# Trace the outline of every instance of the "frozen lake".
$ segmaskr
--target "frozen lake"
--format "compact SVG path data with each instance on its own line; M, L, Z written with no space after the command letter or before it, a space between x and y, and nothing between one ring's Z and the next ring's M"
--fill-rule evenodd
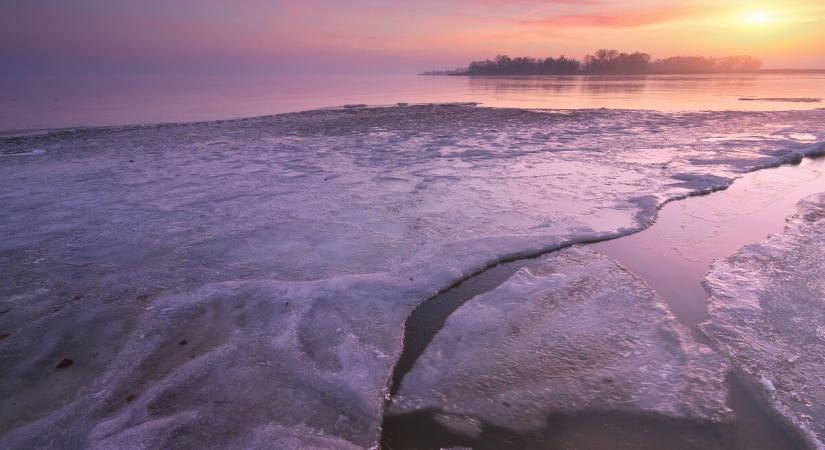
M329 76L303 75L235 78L199 77L80 78L15 80L0 79L0 131L62 128L62 127L181 122L247 117L352 104L389 105L399 102L423 103L438 102L479 102L488 106L532 108L606 108L674 110L750 110L811 109L825 106L822 102L789 102L784 99L825 99L825 74L808 74L617 76L458 77L402 75L349 75Z
M737 249L783 231L787 218L795 213L800 200L825 191L825 159L818 158L749 173L738 179L727 189L671 202L663 207L653 225L640 232L588 245L591 249L608 256L646 282L668 305L669 310L697 336L696 325L705 319L710 295L701 282L711 269L713 261L735 253ZM543 430L522 436L485 424L488 429L475 436L465 428L451 429L438 415L426 410L387 419L384 440L393 449L443 447L449 445L463 445L475 448L601 448L605 447L634 448L718 449L737 448L772 450L797 448L802 443L773 419L739 380L732 377L728 382L729 401L737 418L730 424L702 425L685 421L662 421L651 417L605 413L589 414L557 414L549 418ZM491 268L438 295L418 308L407 323L404 352L396 369L394 384L396 389L444 326L446 319L468 301L497 289L521 270L540 271L544 257L507 262ZM497 344L480 339L479 347L486 351ZM526 381L516 376L508 381L516 385ZM459 342L462 336L454 331L450 341ZM473 383L472 374L462 374L466 383ZM462 330L468 338L478 332ZM707 338L699 334L697 338L706 343ZM419 432L423 427L431 431L425 434Z
M607 417L620 429L628 417L645 418L652 427L684 424L728 430L737 410L735 388L726 383L734 362L761 369L746 378L773 388L782 407L799 398L810 404L823 340L814 325L804 355L793 351L796 327L781 330L785 343L780 354L771 349L771 329L742 327L741 314L759 314L752 303L731 311L730 295L759 288L751 297L773 299L787 277L809 301L798 310L771 303L782 323L807 324L818 317L823 288L818 202L811 200L786 240L769 243L714 268L715 340L725 343L724 354L695 339L656 290L610 258L577 245L627 235L651 225L663 203L723 187L747 173L823 152L825 110L728 111L540 110L450 105L335 109L226 121L70 130L0 137L0 368L0 397L8 407L0 408L0 448L26 448L47 446L121 448L139 440L151 447L201 448L252 447L370 448L381 443L383 418L438 410L438 420L453 431L482 436L493 427L511 437L539 432L556 419L577 416L584 431ZM445 318L399 385L392 385L410 314L438 294L500 263L545 254L536 264L505 275ZM784 415L802 423L822 412L806 406ZM798 377L775 356L807 362ZM808 267L801 273L773 270L790 262ZM809 250L786 251L797 236ZM759 351L742 350L741 342L760 342ZM748 270L765 282L749 285Z

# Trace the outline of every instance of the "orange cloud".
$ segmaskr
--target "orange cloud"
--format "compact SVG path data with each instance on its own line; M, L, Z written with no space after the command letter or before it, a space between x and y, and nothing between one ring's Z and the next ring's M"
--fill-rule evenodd
M515 23L523 25L573 27L595 27L618 28L628 28L652 25L681 20L697 14L702 10L699 6L689 5L675 5L644 9L634 9L619 11L586 13L536 19L519 20Z

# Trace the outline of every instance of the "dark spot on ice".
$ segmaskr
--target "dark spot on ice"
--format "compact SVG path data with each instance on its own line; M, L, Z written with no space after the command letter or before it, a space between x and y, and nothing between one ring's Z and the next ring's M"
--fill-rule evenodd
M76 301L82 298L82 295L81 294L77 294L73 296L72 300L75 301Z
M12 333L3 333L5 334L0 334L0 340L2 340L12 335L10 334Z
M410 282L411 281L414 281L414 278L413 277L409 277Z
M126 396L126 402L131 402L136 399L136 395L134 394L130 394Z
M99 354L100 353L96 352L91 355L92 358L96 358Z
M188 343L186 339L181 340L178 344L178 345L183 346L187 344Z
M825 210L818 210L806 214L803 216L803 220L810 223L816 222L820 220L825 219Z
M410 103L402 102L398 102L397 105L397 106L401 107L410 105L408 104Z
M11 309L12 308L7 308L9 309L6 309L2 311L0 311L0 315L2 315L8 313Z
M128 162L132 163L136 161L133 160L131 158Z
M611 384L615 381L611 378L605 378L603 381L608 384Z
M66 358L65 358L56 365L56 369L61 369L66 368L72 365L73 364L73 360Z
M512 407L510 406L512 405L507 402L502 402L502 406L503 405L506 407Z

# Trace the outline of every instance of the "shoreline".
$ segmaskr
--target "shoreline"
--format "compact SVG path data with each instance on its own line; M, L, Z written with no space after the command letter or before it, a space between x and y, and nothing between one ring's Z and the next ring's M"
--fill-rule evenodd
M825 74L825 69L763 69L758 71L736 72L683 72L661 73L565 73L527 74L510 73L494 74L443 73L433 73L423 72L416 74L420 76L444 76L477 77L513 76L534 77L546 76L559 77L645 77L649 76L654 77L680 77L703 76L772 75L804 75L809 74L814 75Z
M117 131L171 127L191 126L262 120L286 116L317 113L333 111L374 110L436 106L455 107L469 106L488 109L551 112L582 112L597 111L656 112L665 114L676 113L701 113L705 112L728 113L790 112L797 111L825 110L825 105L821 108L805 109L796 108L784 109L767 108L763 110L735 109L717 110L713 109L699 110L690 109L678 110L665 110L650 108L609 108L601 107L579 108L545 108L502 106L487 105L481 102L471 101L467 102L398 102L394 104L351 104L276 113L253 116L235 117L219 119L172 122L140 123L121 125L84 125L64 127L0 131L0 141L41 137L55 135L67 135L87 132L110 131ZM793 98L789 99L764 99L741 98L738 100L750 103L806 103Z

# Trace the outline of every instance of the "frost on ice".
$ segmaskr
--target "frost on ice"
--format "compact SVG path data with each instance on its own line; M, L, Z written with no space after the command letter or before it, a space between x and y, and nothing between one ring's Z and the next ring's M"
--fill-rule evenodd
M0 138L0 447L90 446L207 447L247 446L282 438L281 447L369 447L377 444L388 379L401 347L402 325L412 307L450 284L505 257L534 254L566 243L632 231L645 224L664 200L722 186L745 171L797 158L822 142L825 111L754 113L663 113L636 111L534 111L439 105L309 112L234 121L62 131L38 135Z
M790 218L783 233L772 236L761 243L747 246L737 253L716 263L705 281L712 294L708 310L708 321L701 326L703 330L764 395L768 397L776 410L807 433L817 448L825 448L825 313L825 238L825 193L807 198L799 204L798 213Z
M388 413L401 414L427 410L480 419L485 423L524 433L541 428L548 416L589 412L617 411L712 422L728 418L725 381L727 365L723 358L704 346L693 342L687 329L678 324L655 293L645 283L605 256L576 247L555 253L528 269L523 269L495 289L470 300L453 313L402 382Z

